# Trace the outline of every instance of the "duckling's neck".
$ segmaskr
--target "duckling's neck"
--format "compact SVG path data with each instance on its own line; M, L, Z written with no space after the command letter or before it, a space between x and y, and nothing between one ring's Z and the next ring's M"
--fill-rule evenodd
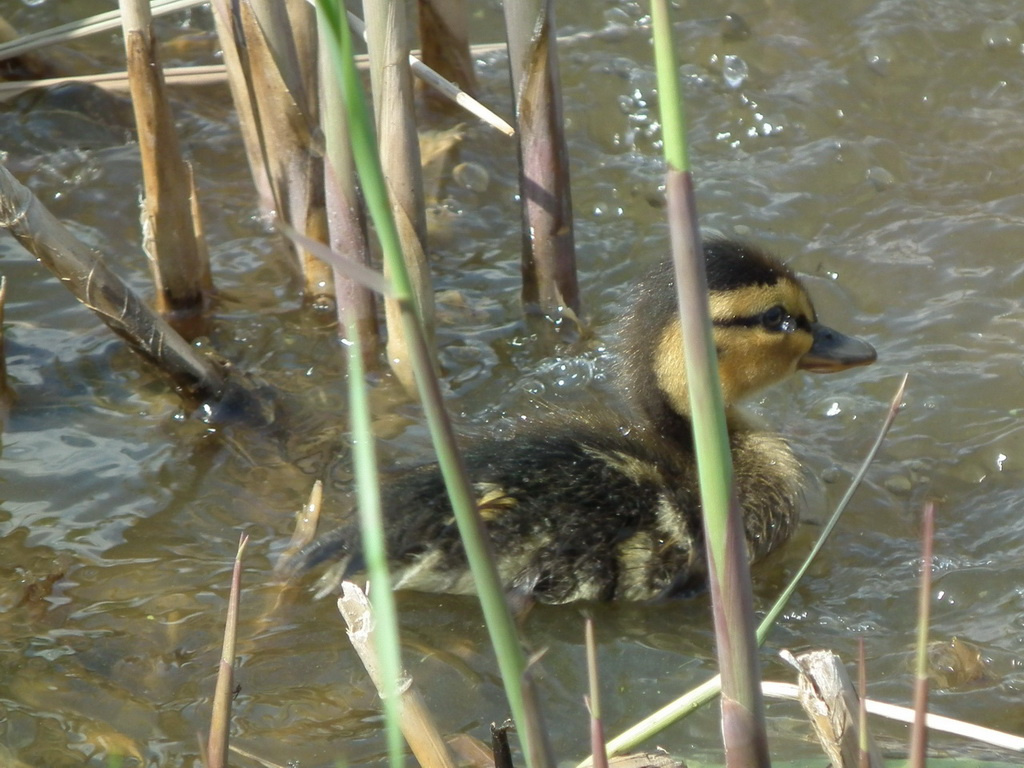
M652 432L679 445L689 447L693 444L692 429L692 422L688 412L679 412L665 397L652 397L644 400L640 406L641 415L647 423L645 427Z
M655 398L644 403L640 410L646 422L645 427L657 434L678 444L690 448L693 444L692 419L688 411L679 412L667 398ZM725 405L725 413L728 431L731 436L736 431L743 431L749 428L741 412L729 404Z

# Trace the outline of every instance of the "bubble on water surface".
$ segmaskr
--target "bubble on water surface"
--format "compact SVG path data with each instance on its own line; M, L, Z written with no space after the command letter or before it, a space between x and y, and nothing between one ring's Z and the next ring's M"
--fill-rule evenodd
M864 51L864 55L865 61L869 69L876 74L883 76L887 75L895 57L894 48L886 41L872 41L865 46Z
M749 74L749 68L746 62L740 57L736 55L728 54L723 57L722 74L727 86L734 90L740 88L748 78Z

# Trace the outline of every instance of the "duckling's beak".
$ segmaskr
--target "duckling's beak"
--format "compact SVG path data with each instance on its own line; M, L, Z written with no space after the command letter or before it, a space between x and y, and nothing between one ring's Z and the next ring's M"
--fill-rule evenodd
M812 348L799 359L797 368L816 373L830 373L861 365L869 365L876 360L877 354L874 348L865 341L845 335L827 326L815 322L810 324L813 340Z

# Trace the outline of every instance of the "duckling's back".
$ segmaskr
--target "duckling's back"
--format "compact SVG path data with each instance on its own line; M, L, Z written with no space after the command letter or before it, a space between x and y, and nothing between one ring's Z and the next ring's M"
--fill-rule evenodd
M661 436L609 420L600 425L526 431L509 440L487 440L474 444L465 459L502 580L508 591L553 604L584 600L647 600L693 592L704 587L706 572L698 484L692 450L688 444L667 445ZM468 594L475 590L442 479L435 464L412 470L387 484L382 499L387 516L387 546L395 567L395 588ZM796 520L799 468L779 438L745 432L733 435L736 468L753 560L764 556L788 536ZM357 529L352 525L320 540L311 556L312 563L348 554L340 575L361 571Z

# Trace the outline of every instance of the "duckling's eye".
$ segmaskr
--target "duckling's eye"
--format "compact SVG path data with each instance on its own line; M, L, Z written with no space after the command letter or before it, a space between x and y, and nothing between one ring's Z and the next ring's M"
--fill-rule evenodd
M760 317L761 323L764 328L771 331L791 330L788 326L792 324L792 319L782 306L776 305L762 313Z

